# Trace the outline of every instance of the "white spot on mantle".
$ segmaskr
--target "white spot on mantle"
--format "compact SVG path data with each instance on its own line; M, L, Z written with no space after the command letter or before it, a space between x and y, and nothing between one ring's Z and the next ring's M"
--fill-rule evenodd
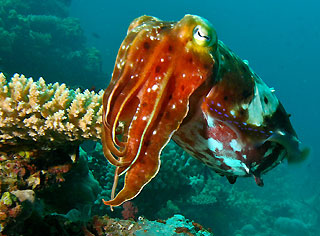
M222 159L223 159L224 164L225 164L231 168L232 169L228 171L231 172L236 175L243 176L247 174L247 173L244 167L242 162L240 160L231 158L232 157L221 156L217 156L217 158Z
M158 86L159 85L153 85L152 88L153 91L157 90Z
M209 138L208 140L208 144L211 151L216 152L216 150L219 151L223 150L223 144L220 142L212 138Z
M241 151L241 147L239 143L238 143L236 139L232 139L230 143L231 148L235 151L233 152L239 151L237 152Z

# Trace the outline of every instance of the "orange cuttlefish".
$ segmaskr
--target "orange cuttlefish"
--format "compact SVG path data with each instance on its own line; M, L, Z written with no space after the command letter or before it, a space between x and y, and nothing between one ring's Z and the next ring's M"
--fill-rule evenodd
M241 59L221 42L210 22L200 16L187 15L177 22L166 22L150 16L143 16L134 20L129 27L126 37L122 43L118 53L112 78L103 98L103 125L102 140L104 153L109 162L116 167L111 199L103 202L107 205L117 206L137 196L142 189L158 172L160 165L160 153L171 138L187 152L207 165L219 174L227 177L230 183L235 183L237 176L254 176L256 183L260 186L264 185L260 175L276 166L285 158L290 162L299 162L307 156L308 150L302 149L296 134L291 125L288 115L276 97L273 89L269 88L249 66L247 62ZM124 185L121 191L115 196L118 177L125 173Z

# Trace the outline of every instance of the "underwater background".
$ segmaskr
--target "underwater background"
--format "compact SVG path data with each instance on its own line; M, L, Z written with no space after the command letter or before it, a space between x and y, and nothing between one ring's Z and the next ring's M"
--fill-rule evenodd
M257 187L252 178L238 178L237 182L233 185L210 169L184 152L171 141L162 154L162 165L159 173L132 202L130 216L123 214L123 208L118 206L113 213L108 206L103 205L101 199L109 199L112 186L114 170L103 156L101 144L89 141L83 144L80 153L96 181L92 183L93 194L83 200L77 198L72 201L82 203L65 206L52 204L51 215L63 215L72 221L86 222L94 215L106 215L125 219L131 217L137 219L140 215L150 220L166 219L176 214L180 214L201 224L206 228L212 228L213 235L222 236L315 236L320 235L320 162L319 158L320 110L320 79L319 75L320 61L320 3L315 0L300 1L296 0L226 1L172 1L167 0L155 1L53 0L44 2L39 0L18 1L0 0L0 70L9 78L15 73L21 73L28 77L36 78L43 76L48 83L58 82L65 83L72 88L82 87L97 91L106 88L110 80L117 52L131 21L142 14L151 15L167 21L178 21L186 14L194 14L204 17L212 23L216 30L219 38L232 50L243 59L248 60L251 68L260 76L269 87L275 88L277 96L291 116L291 122L304 146L311 147L311 153L306 161L302 163L289 165L285 162L275 168L264 176L264 188ZM10 23L10 29L6 28Z

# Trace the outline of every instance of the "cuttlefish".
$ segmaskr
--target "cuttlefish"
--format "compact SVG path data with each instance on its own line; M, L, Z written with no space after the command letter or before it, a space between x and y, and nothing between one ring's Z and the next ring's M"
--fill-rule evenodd
M237 176L253 176L259 187L263 185L261 175L286 159L290 162L299 162L307 156L308 150L300 148L301 144L289 120L289 116L276 97L273 89L268 87L252 69L217 38L217 34L210 22L200 16L187 15L177 22L166 22L150 16L143 16L136 19L130 24L127 34L119 49L111 81L104 94L103 101L103 124L102 141L104 154L110 163L116 167L111 199L103 202L107 205L117 206L135 197L150 180L155 177L160 167L160 154L171 138L187 152L207 165L220 175L227 177L230 183L235 183ZM119 176L125 174L123 189L116 195L116 188Z

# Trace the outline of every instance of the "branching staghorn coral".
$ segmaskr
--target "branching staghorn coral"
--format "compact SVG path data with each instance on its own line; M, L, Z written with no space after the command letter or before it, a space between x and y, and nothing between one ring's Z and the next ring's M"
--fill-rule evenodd
M31 143L44 144L48 147L55 146L68 142L80 142L86 139L97 140L100 138L102 117L102 100L103 90L98 93L87 91L81 92L80 89L75 90L68 89L65 84L46 84L42 77L36 82L31 78L27 78L23 75L15 74L10 81L7 81L4 75L0 72L0 146L9 145L14 145L26 143Z

